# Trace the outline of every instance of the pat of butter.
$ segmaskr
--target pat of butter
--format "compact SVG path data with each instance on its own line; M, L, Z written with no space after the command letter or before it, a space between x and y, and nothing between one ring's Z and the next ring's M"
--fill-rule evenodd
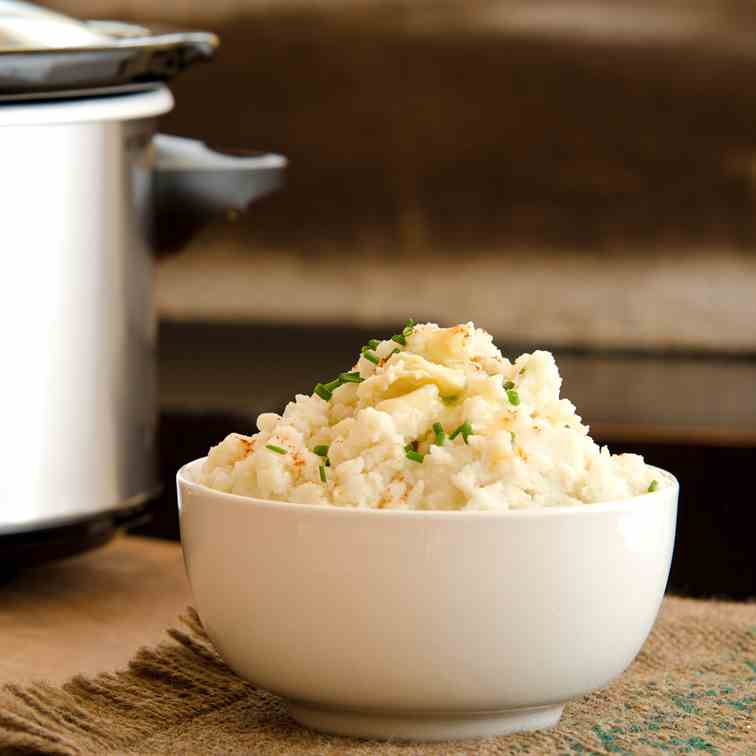
M427 432L444 407L443 403L440 398L438 386L434 384L427 384L415 390L397 397L384 400L377 404L376 409L390 415L398 432L402 434L405 440L412 440Z
M469 327L462 325L450 328L440 329L429 335L425 347L426 354L432 362L445 364L464 363L468 357L466 348L471 335Z
M466 388L466 378L464 372L431 362L416 354L406 353L396 356L396 367L399 375L390 385L384 395L386 399L400 396L423 386L433 384L437 386L442 396L455 396L461 394Z

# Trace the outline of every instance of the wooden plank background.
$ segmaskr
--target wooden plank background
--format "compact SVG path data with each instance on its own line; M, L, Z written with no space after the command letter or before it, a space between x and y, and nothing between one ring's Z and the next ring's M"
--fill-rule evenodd
M570 247L618 247L715 243L750 249L754 238L752 161L756 142L756 5L746 0L680 0L657 3L610 0L601 3L494 0L312 2L231 0L210 4L192 0L159 5L146 0L56 0L55 7L83 16L117 17L210 28L220 34L223 44L213 65L197 67L176 80L177 108L164 122L167 128L222 144L277 149L291 158L287 191L269 200L241 225L249 241L338 251L340 242L358 251L377 239L396 254L431 252L440 240L446 249L529 244Z

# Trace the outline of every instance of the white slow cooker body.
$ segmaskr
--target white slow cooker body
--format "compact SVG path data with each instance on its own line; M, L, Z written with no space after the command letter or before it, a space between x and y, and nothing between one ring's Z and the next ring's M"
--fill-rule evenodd
M152 256L149 241L152 218L152 142L156 116L171 109L174 100L166 88L136 94L65 102L0 106L0 207L4 273L0 279L0 332L3 354L0 381L4 407L0 451L0 534L21 532L67 523L138 503L152 494L158 485L155 463L157 400L155 368L156 330L152 286Z

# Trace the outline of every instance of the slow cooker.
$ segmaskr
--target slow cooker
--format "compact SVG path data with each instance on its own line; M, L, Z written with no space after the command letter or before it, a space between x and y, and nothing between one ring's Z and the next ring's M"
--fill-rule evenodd
M157 119L174 106L166 81L194 61L209 59L218 42L212 33L157 32L132 25L100 22L82 23L26 4L0 1L0 205L5 272L0 281L0 332L4 349L0 381L4 406L0 451L0 562L6 565L62 555L105 540L119 523L136 513L161 487L156 472L156 318L153 303L153 256L156 249L185 241L201 222L230 209L241 210L280 184L285 160L274 154L229 154L212 150L200 142L156 134Z

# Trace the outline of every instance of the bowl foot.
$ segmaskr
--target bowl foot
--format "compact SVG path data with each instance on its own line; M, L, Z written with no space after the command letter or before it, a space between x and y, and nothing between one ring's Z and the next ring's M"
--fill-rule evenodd
M302 702L288 702L288 710L293 719L305 727L327 733L364 738L435 741L490 737L524 731L554 727L560 719L565 704L511 709L490 712L452 713L410 713L404 714L388 712L333 709Z

